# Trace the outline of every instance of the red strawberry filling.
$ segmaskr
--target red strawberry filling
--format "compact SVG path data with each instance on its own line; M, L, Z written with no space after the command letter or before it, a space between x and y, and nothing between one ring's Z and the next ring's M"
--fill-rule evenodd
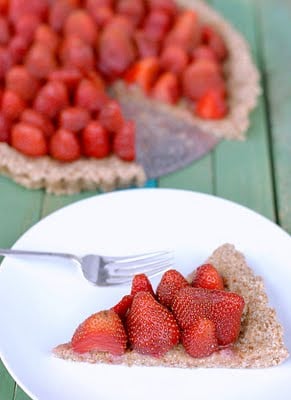
M223 39L213 27L203 25L196 12L177 6L173 0L63 0L52 2L45 0L9 0L1 10L0 27L0 119L1 123L0 142L5 142L24 154L35 157L46 155L64 162L69 162L82 157L104 158L113 153L123 160L130 161L135 160L135 124L125 119L119 105L110 99L106 92L107 86L119 79L138 86L149 97L157 101L174 105L183 99L191 112L203 119L221 119L227 114L226 83L223 73L223 64L227 58L227 49Z
M158 358L163 356L180 342L186 352L191 356L197 358L206 357L226 346L230 346L236 342L240 333L242 312L244 307L244 299L238 294L225 290L223 286L223 279L212 264L205 264L197 269L192 282L188 282L181 273L173 269L164 273L155 293L149 280L145 274L136 275L133 279L130 294L126 295L109 311L101 311L88 318L79 326L74 334L71 342L73 350L78 353L93 351L108 352L113 355L121 355L127 351L134 351L138 353ZM213 286L213 276L215 276L215 283L219 282L219 288ZM197 283L200 287L194 287Z

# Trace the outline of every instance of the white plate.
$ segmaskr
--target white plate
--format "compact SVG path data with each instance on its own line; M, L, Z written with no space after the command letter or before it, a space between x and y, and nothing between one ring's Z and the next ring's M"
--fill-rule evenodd
M1 355L8 370L19 384L32 398L42 400L86 400L175 399L260 399L289 398L290 392L291 362L287 361L278 367L260 370L196 369L192 370L148 367L131 367L74 363L57 359L51 355L51 349L58 344L69 341L75 328L85 317L98 310L110 307L129 291L129 286L108 289L93 287L82 278L79 270L72 266L14 259L6 259L1 267L0 278L0 343ZM114 255L172 247L176 251L175 262L182 273L187 273L204 261L216 247L226 242L232 243L246 255L248 262L255 271L264 277L271 304L276 307L279 317L285 329L285 342L291 351L291 237L272 222L241 206L215 197L186 191L155 189L137 189L101 195L74 204L58 211L41 221L28 231L16 244L16 248L73 252L80 254L92 252ZM152 284L157 285L157 278Z

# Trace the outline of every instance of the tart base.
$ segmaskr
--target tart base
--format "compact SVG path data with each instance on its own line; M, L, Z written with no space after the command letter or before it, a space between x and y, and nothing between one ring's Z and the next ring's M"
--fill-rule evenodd
M57 357L67 360L94 363L121 364L130 366L137 365L187 368L204 367L210 368L214 367L235 368L264 368L274 366L283 362L289 355L283 341L283 329L277 319L275 310L269 306L262 278L255 275L247 265L244 256L230 244L225 244L218 248L207 261L213 263L223 277L227 288L243 296L245 301L245 305L240 336L237 341L232 347L223 349L205 358L194 358L188 355L181 345L176 346L160 358L156 358L139 354L137 352L128 350L125 354L119 357L104 353L93 351L81 355L73 351L70 343L62 344L56 347L52 353Z
M118 188L124 188L132 185L141 186L145 183L146 177L142 166L134 162L126 162L113 155L103 159L95 159L83 158L73 162L67 163L59 162L47 156L38 158L28 157L20 153L5 143L0 143L0 173L11 178L16 182L30 189L36 189L45 188L48 193L61 194L71 194L86 190L93 190L100 189L104 191L109 191Z

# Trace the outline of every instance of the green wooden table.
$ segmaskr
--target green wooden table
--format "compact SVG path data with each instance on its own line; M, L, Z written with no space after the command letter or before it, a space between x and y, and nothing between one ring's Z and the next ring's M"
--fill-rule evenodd
M256 62L261 72L263 92L258 106L252 115L250 128L246 142L222 142L208 155L184 169L155 181L148 182L147 186L188 189L217 195L229 199L246 206L274 221L291 234L291 76L290 72L291 58L290 38L291 34L291 2L287 0L214 0L209 2L231 21L236 28L243 33L249 42ZM56 196L45 194L42 190L32 191L26 190L4 177L0 177L0 247L10 247L31 226L42 218L60 207L97 194L95 192L88 192L71 196ZM17 385L0 361L0 400L30 399Z

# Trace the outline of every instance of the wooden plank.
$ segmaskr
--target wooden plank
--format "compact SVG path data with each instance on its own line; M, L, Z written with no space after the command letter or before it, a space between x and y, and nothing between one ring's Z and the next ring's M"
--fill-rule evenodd
M209 193L213 193L213 184L212 161L212 157L210 153L203 158L180 170L170 174L164 177L159 179L159 187L163 187L179 189L192 190L200 192Z
M291 234L291 129L291 83L290 76L291 54L290 38L291 36L291 3L287 0L274 1L270 0L258 1L257 13L261 28L259 36L262 51L263 69L263 76L266 84L265 89L268 100L267 104L269 111L271 135L273 142L272 152L274 168L274 177L276 189L279 223L285 230Z
M11 247L18 238L22 234L31 226L38 221L40 214L43 195L43 191L31 191L24 188L11 181L10 179L4 177L0 177L0 219L1 223L0 236L0 247ZM12 400L17 387L14 381L2 363L0 361L0 399Z
M252 114L251 125L247 135L247 139L244 143L238 142L225 141L214 151L215 173L215 186L216 194L220 196L242 204L258 212L271 219L275 219L275 207L272 180L271 165L269 155L269 142L267 125L266 120L266 109L262 96L259 105ZM258 61L258 56L255 27L257 23L254 18L254 2L250 0L213 0L212 2L216 9L220 11L244 36L248 41L256 61Z
M0 247L11 247L16 240L22 234L31 226L38 221L40 215L42 199L43 199L43 192L40 190L28 190L4 177L0 177L0 220L2 229L0 229Z
M8 372L2 362L1 360L0 362L0 399L7 400L13 399L15 387L15 383L13 379Z
M31 400L31 398L18 386L17 386L15 391L15 395L13 400Z

